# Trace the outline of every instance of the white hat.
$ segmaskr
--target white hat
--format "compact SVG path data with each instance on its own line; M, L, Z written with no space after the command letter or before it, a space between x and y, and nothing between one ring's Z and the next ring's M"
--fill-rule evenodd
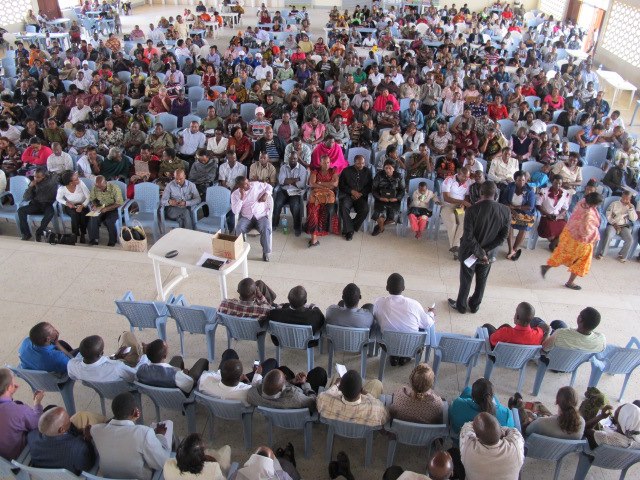
M367 87L366 86L362 86L360 89L360 92L364 92L368 91Z
M265 111L263 107L258 107L255 109L255 113L256 115L262 113L260 114L265 114Z
M262 58L262 54L258 52L258 53L255 54L255 58L260 59Z

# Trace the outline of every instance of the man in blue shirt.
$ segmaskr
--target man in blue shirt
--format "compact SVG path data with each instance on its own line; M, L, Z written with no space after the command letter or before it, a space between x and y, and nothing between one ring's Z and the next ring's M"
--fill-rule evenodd
M41 322L34 326L29 333L29 337L25 338L19 348L19 356L22 368L30 370L40 370L57 373L66 373L68 360L73 357L72 349L69 345L59 339L59 333L49 322Z

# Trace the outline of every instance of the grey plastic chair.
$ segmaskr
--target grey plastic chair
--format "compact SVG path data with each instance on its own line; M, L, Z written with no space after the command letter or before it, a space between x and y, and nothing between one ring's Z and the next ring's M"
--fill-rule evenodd
M484 378L490 380L494 367L516 370L520 371L516 392L521 392L524 384L527 363L535 358L540 354L541 346L521 345L500 342L491 350L488 333L485 328L478 328L477 331L479 337L485 340L486 350L487 356L485 368Z
M558 480L562 467L564 459L569 455L573 453L580 453L587 444L586 440L568 440L555 438L532 433L526 440L525 447L526 457L551 461L555 462L556 467L553 479Z
M9 182L9 190L4 192L0 192L0 219L8 220L19 225L17 214L17 210L23 200L24 194L28 187L30 182L28 178L24 176L13 176ZM2 205L2 201L7 197L10 197L13 201L13 205Z
M76 413L73 391L75 382L66 375L58 375L49 372L37 370L30 370L6 365L13 373L17 377L27 382L33 391L40 390L47 392L60 392L67 411L71 416Z
M160 407L170 410L182 412L186 416L188 432L192 433L196 432L196 423L195 400L193 394L187 396L178 388L163 388L144 384L136 381L134 384L139 392L149 397L155 406L156 414L156 421L161 423Z
M30 478L27 472L19 469L8 460L3 457L0 457L0 478L5 479L25 480L29 480ZM27 444L16 460L22 464L26 464L30 462L30 449Z
M632 337L626 347L622 347L614 345L607 345L604 351L591 357L591 373L588 386L593 387L597 386L603 373L611 375L626 375L617 401L621 402L629 380L631 375L640 364L640 342L636 337Z
M328 425L327 436L326 450L325 454L327 462L331 460L333 448L334 438L336 435L344 438L357 439L363 439L366 441L365 460L365 467L369 467L372 459L373 441L373 432L383 427L374 427L336 420L320 417L320 422Z
M241 421L243 426L244 447L248 450L252 448L252 423L254 407L249 406L245 406L242 402L233 400L227 400L206 395L196 390L195 395L196 402L206 407L210 417L210 438L213 439L214 433L214 422L215 418L220 418L231 421Z
M257 341L257 346L260 362L265 361L265 346L266 328L260 326L258 320L251 318L236 317L218 312L218 323L225 326L227 330L228 348L231 348L231 339L242 340Z
M33 480L82 480L82 478L75 475L71 472L65 469L52 469L38 468L27 466L13 459L12 465L18 468Z
M433 368L435 377L434 386L437 383L438 373L442 362L465 365L467 369L464 387L465 388L469 385L471 373L473 368L477 363L478 358L486 342L482 339L456 334L443 333L435 335L431 346L434 350L434 355Z
M122 299L115 301L116 307L116 313L120 314L126 317L130 324L130 329L133 333L135 327L141 330L145 328L156 328L159 338L166 341L166 324L168 313L167 304L163 302L147 301L136 301L131 291L127 291L124 295ZM167 302L173 301L173 296Z
M555 347L541 358L539 362L533 389L533 395L538 395L543 380L547 370L549 369L557 372L570 373L572 374L570 382L570 387L574 385L578 369L584 363L588 362L596 353L579 350L568 349L560 347ZM545 358L549 360L547 364Z
M212 186L207 188L205 196L205 201L199 204L192 209L194 218L194 229L210 233L214 233L219 230L224 232L226 229L226 215L231 209L230 199L231 193L227 188L220 186ZM198 214L206 204L209 210L208 216L198 219Z
M124 209L124 223L131 226L133 220L138 221L145 228L151 229L154 242L160 238L159 210L160 204L160 193L158 185L150 182L144 182L134 185L134 198L125 205ZM137 213L131 213L131 209L135 204L137 207Z
M403 421L396 419L392 419L385 427L385 431L392 433L396 437L390 436L389 439L386 464L387 468L392 465L395 457L396 449L398 444L421 447L427 447L427 458L431 457L431 447L436 440L440 439L444 440L450 435L448 423L448 403L444 401L443 408L443 424L422 424Z
M264 416L267 422L268 444L273 447L273 426L289 430L304 430L305 458L310 458L312 451L312 432L313 423L318 420L318 413L311 414L308 408L298 409L279 409L269 408L258 406L257 412Z
M106 417L107 415L105 399L113 400L118 395L125 392L129 392L133 394L140 409L141 415L138 423L143 424L141 396L133 384L125 381L94 382L82 380L82 384L87 387L93 390L98 394L101 406L102 415Z
M307 371L314 369L314 347L309 345L310 341L319 340L320 333L313 334L312 327L308 325L294 325L270 321L268 327L269 333L278 339L278 344L276 347L276 362L280 365L280 351L284 348L302 350L306 350L307 356Z
M208 357L208 361L213 361L215 357L215 335L218 324L216 319L217 313L216 308L197 305L189 305L181 294L173 303L167 305L169 316L173 318L176 322L180 339L181 356L185 356L184 341L184 333L199 334L205 335L207 343Z
M409 357L413 357L417 366L422 356L422 349L426 349L425 356L425 361L428 361L430 354L430 347L429 342L430 336L430 332L420 332L410 333L390 331L383 331L378 343L382 348L380 359L378 379L383 380L387 357L388 356Z
M360 353L361 357L361 377L366 379L367 357L367 350L369 345L375 341L370 338L370 329L366 328L352 328L326 324L325 329L324 337L328 342L328 365L327 370L329 377L332 375L333 367L333 360L335 351L341 352Z
M596 449L592 450L587 447L584 448L580 456L574 480L585 480L591 466L594 466L609 470L621 470L619 480L624 480L629 469L635 464L640 462L640 450L636 449L615 447L604 444L597 447Z

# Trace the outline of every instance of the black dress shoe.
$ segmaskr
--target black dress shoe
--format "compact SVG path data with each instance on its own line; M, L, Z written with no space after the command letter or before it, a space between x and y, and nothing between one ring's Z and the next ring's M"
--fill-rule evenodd
M32 235L30 234L24 234L21 236L21 240L26 241L30 240L32 237Z
M457 310L459 313L464 314L466 313L466 310L463 308L458 307L457 302L454 300L450 298L447 300L450 308Z
M294 232L295 237L300 237L302 232L299 230Z
M89 246L95 246L99 245L99 244L98 240L90 240L89 242Z
M270 262L270 259L269 254L264 253L262 258L264 262Z
M86 243L86 239L85 234L81 234L80 237L80 243L84 244Z
M117 244L114 242L108 242L107 246L109 247L113 247Z
M36 232L35 241L37 242L41 242L43 237L43 232Z
M393 366L397 366L398 364L398 357L394 356L390 356L390 365Z
M475 314L479 310L479 306L472 307L470 303L469 304L469 309L470 313L474 313Z
M376 225L373 230L372 232L372 236L376 236L380 234L381 233L381 229L380 229L379 225Z
M347 241L351 241L353 238L354 233L353 232L349 232L345 234L345 238Z

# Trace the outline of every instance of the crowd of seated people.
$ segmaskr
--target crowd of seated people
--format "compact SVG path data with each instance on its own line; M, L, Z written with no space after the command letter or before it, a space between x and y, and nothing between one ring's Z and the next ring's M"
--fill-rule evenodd
M518 260L525 238L541 216L538 232L554 248L566 217L589 179L581 177L590 145L604 144L607 156L593 161L607 172L598 188L616 194L637 186L640 153L621 116L604 98L590 55L582 63L566 57L566 49L581 49L586 34L577 25L540 14L525 22L521 8L498 4L473 13L466 7L384 9L379 5L330 14L327 37L312 41L307 10L270 13L264 5L258 11L259 26L234 32L228 46L204 44L200 22L217 21L219 16L202 5L193 12L162 19L146 31L136 26L124 43L115 35L96 31L89 37L71 35L70 49L53 40L47 45L15 43L16 74L1 87L0 152L2 159L0 189L10 188L11 177L23 174L34 180L39 167L52 176L50 191L24 197L30 202L21 213L20 232L25 240L32 237L25 220L30 213L44 215L35 235L39 241L51 220L52 188L66 170L75 169L81 179L124 180L131 199L139 182L157 182L163 190L181 175L187 183L171 186L172 193L189 192L186 199L163 196L161 208L183 228L193 228L191 209L213 184L236 190L238 176L270 184L275 190L271 229L279 228L282 206L290 206L296 236L306 227L310 247L319 245L319 236L338 232L350 241L369 215L374 222L373 235L379 235L403 214L422 209L421 215L409 219L418 239L427 225L432 200L442 201L442 215L455 259L465 210L471 203L470 191L479 170L500 186L500 201L511 207L513 235L509 236L507 259ZM90 244L96 244L99 224L105 224L114 245L114 212L124 199L105 204L89 202L65 182L75 200L57 200L74 221L73 232L83 241L88 226ZM408 188L410 179L424 177L434 180L416 199ZM173 114L178 130L167 129L162 114ZM361 159L348 153L357 146L370 151ZM624 260L635 240L625 235ZM81 218L94 209L104 212L88 221ZM234 217L230 213L226 227L234 229ZM262 232L270 232L266 225L256 223ZM97 10L112 11L107 2Z
M379 429L396 419L419 424L442 424L446 414L454 445L446 452L439 452L429 462L449 473L441 478L485 478L489 471L499 479L516 479L524 460L524 438L532 434L565 439L586 438L593 449L605 444L639 449L640 407L625 403L615 410L608 404L590 401L597 389L590 388L580 409L578 394L572 387L561 387L556 394L557 414L539 402L525 402L517 392L505 406L495 394L493 382L481 377L446 404L440 392L434 389L435 375L428 363L418 363L411 371L405 384L383 398L384 384L378 380L362 378L354 369L330 379L323 367L297 372L271 358L255 362L249 372L235 350L225 350L216 369L205 359L199 359L188 370L183 359L177 355L168 362L169 345L161 338L144 345L128 330L119 336L116 354L105 356L105 342L98 334L85 337L76 350L61 338L61 333L47 321L33 326L19 348L20 368L66 374L73 380L93 382L137 381L151 386L180 389L186 397L196 390L205 395L236 401L248 406L282 409L308 409L325 419L352 423ZM101 474L114 478L150 478L154 471L163 470L171 478L182 478L186 473L201 478L204 472L218 478L251 478L250 471L283 472L278 478L299 478L292 445L274 452L261 448L229 477L230 450L227 445L217 451L205 450L205 442L196 434L187 436L178 444L173 444L173 423L167 420L149 427L139 424L140 408L131 392L116 396L109 419L87 411L70 416L63 407L42 407L43 392L34 392L34 407L12 401L18 384L10 369L0 369L0 426L5 433L0 441L0 455L7 459L16 459L27 445L31 451L31 465L46 468L65 468L76 473L91 468L98 459ZM307 300L305 288L296 286L288 293L288 304L275 304L276 295L265 283L247 278L238 283L238 297L221 301L219 313L253 319L263 327L271 321L310 326L319 333L325 324L347 327L369 328L373 338L386 331L420 332L433 326L436 312L403 295L404 278L395 272L387 278L387 295L359 307L362 297L357 285L349 284L343 289L341 302L328 308L326 316ZM605 336L597 330L601 319L600 312L589 306L580 312L574 329L558 319L548 324L537 316L531 303L518 303L512 324L482 326L488 331L490 349L501 343L542 346L541 362L555 347L598 353L606 348ZM329 474L351 476L348 456L343 451L329 466ZM409 359L392 357L391 365L405 365ZM399 467L386 472L387 478L399 478ZM64 456L57 453L62 444L69 446ZM175 458L170 453L177 446ZM122 456L124 451L137 453Z

